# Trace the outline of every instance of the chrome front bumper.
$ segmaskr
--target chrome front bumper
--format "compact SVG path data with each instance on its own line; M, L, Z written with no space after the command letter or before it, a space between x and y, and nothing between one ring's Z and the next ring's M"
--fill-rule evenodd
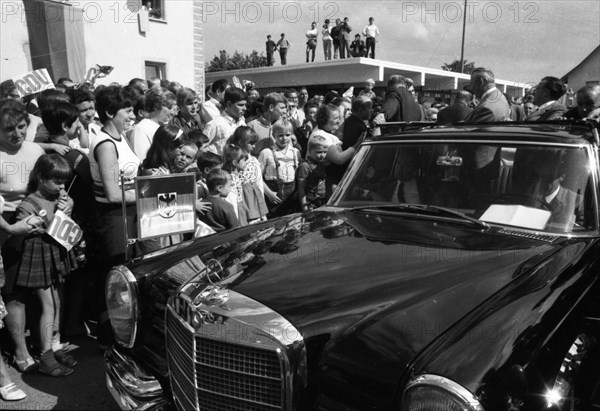
M169 403L158 380L140 367L134 359L119 351L113 346L108 349L105 354L105 370L107 385L109 391L122 410L152 411L167 410Z

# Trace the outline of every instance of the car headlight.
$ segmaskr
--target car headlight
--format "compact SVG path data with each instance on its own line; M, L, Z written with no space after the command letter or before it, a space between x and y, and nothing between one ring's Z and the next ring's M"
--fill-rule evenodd
M449 379L435 375L425 374L411 380L404 392L402 410L407 411L483 411L483 408L475 396L469 391L460 385Z
M106 283L106 298L108 313L116 341L120 344L127 348L133 347L137 331L138 314L139 312L137 281L131 272L124 266L119 266L111 269L108 275Z

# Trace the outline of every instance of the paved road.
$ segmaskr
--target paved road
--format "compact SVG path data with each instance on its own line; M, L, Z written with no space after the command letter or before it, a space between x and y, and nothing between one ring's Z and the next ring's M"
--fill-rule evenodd
M74 373L67 377L55 378L39 374L20 374L14 368L10 367L10 373L13 381L28 394L26 399L18 402L5 402L0 399L0 409L19 410L118 410L119 408L107 389L103 369L103 355L93 338L85 336L69 338L72 349L70 353L79 361Z

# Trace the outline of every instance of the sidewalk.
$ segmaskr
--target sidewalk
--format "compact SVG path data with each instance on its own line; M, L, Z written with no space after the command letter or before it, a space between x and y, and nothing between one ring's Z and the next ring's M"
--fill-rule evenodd
M69 376L60 378L55 378L37 373L29 374L21 374L11 366L9 370L13 382L27 394L27 398L21 401L13 402L0 401L0 409L15 410L119 410L118 406L106 388L103 364L103 354L98 347L96 340L88 336L70 337L69 353L76 358L78 365L74 367L75 372Z

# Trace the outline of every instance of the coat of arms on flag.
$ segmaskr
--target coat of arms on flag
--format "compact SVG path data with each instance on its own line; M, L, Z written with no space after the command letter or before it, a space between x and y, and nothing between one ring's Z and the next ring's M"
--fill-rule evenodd
M161 193L157 195L159 215L165 218L170 218L174 216L177 212L177 192L171 192L169 193Z

